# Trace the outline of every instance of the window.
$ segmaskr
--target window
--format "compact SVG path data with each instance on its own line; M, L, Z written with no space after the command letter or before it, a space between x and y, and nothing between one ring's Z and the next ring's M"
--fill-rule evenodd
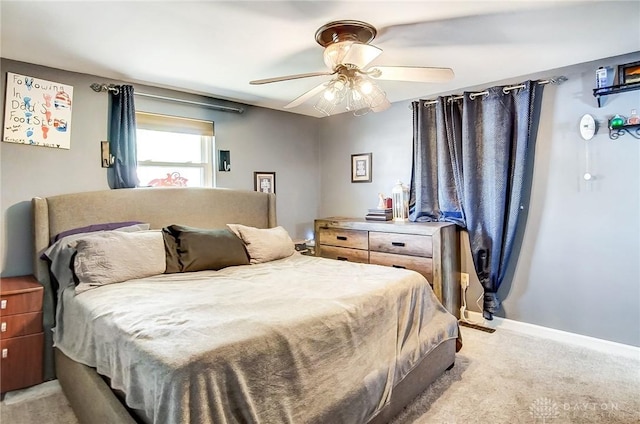
M136 112L137 132L137 151L138 167L137 172L140 182L140 186L173 186L206 187L214 186L213 159L212 155L214 138L213 122L140 112Z

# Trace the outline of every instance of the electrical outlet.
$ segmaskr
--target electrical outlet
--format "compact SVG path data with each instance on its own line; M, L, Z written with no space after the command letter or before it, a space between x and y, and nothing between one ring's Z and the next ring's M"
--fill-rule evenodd
M469 287L469 274L467 273L461 273L461 285L463 289L465 289Z

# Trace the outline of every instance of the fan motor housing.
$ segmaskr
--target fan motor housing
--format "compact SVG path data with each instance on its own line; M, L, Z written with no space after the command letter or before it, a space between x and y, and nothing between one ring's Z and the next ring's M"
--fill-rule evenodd
M362 21L350 20L343 20L328 23L319 28L316 32L315 36L316 40L322 47L326 47L334 43L342 41L355 41L366 44L372 41L377 34L377 30L371 25Z

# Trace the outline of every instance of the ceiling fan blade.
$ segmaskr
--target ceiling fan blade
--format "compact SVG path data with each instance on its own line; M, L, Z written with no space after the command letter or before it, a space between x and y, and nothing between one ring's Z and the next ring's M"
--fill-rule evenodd
M324 82L301 95L288 104L284 106L285 109L289 109L298 106L322 91L326 88L329 82Z
M448 68L422 67L385 66L375 66L366 70L370 77L381 80L411 81L412 82L445 82L453 79L454 73L452 69Z
M381 54L382 50L372 45L357 43L353 43L348 50L341 62L347 64L352 64L360 68L364 68L366 66Z
M336 72L329 72L325 71L323 72L316 72L300 74L289 75L280 77L270 78L250 81L250 84L255 85L265 84L270 83L305 78L319 76L325 76L334 74Z

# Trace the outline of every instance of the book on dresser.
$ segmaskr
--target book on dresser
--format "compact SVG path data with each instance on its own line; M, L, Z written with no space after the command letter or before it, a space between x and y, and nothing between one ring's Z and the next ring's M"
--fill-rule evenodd
M387 221L392 220L392 208L386 208L382 209L374 208L372 209L368 209L368 213L365 217L366 220L381 221Z

